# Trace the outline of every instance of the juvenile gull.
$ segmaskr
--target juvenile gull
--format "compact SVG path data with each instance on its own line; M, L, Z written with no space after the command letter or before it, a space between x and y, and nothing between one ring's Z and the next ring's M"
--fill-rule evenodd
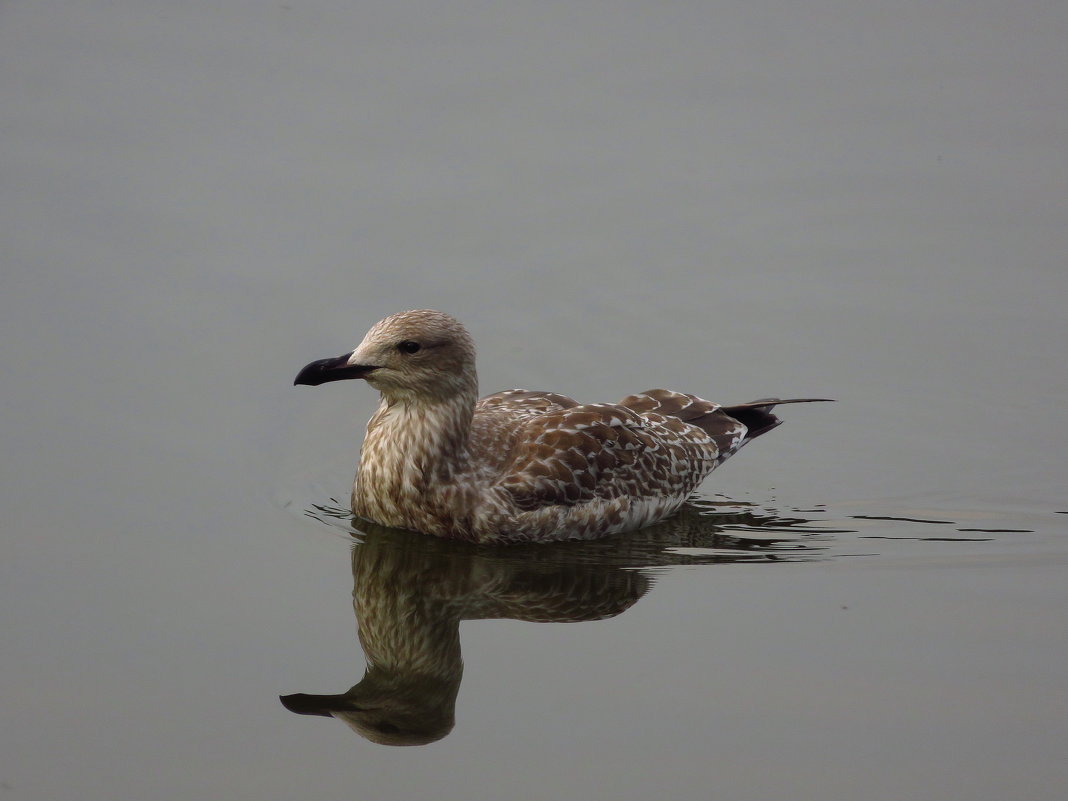
M514 389L478 398L474 343L465 328L453 317L433 310L414 310L391 315L373 326L355 350L340 357L312 362L302 369L293 383L313 386L342 379L362 378L381 393L381 403L368 424L351 500L353 514L383 525L476 542L509 542L590 539L646 526L671 516L714 468L751 440L781 423L770 411L775 405L820 399L765 399L727 407L691 395L658 388L628 396L618 403L583 404L557 393Z

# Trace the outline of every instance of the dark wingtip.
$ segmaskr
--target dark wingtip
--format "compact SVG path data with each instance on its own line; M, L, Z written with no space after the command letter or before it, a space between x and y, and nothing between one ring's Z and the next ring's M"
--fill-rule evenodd
M798 398L788 399L766 398L744 403L723 407L719 410L742 423L749 429L746 441L753 439L767 432L780 425L783 421L770 411L779 404L819 402L833 402L833 399L819 398Z
M792 398L788 399L772 398L765 398L739 404L732 404L730 408L750 408L771 407L783 404L805 403L818 402L836 402L836 399L822 398Z

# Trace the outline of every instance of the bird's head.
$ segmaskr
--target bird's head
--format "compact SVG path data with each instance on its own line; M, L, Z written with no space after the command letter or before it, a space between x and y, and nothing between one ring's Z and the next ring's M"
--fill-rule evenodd
M356 349L339 357L312 362L301 370L293 383L315 386L327 382L361 377L388 398L442 401L463 394L477 395L474 343L464 327L454 317L432 310L412 310L392 315L372 326Z

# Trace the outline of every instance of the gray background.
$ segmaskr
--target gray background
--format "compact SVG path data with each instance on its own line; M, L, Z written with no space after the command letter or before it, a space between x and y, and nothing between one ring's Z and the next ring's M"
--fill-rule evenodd
M0 567L0 797L15 799L543 799L1062 799L1066 782L1066 448L1068 9L1062 2L390 2L35 2L0 6L0 163L3 533ZM364 386L290 387L303 363L351 349L371 323L394 310L427 306L460 316L478 341L484 391L524 385L602 401L660 384L726 402L770 395L829 395L837 405L785 409L786 425L714 474L703 492L785 514L800 508L819 530L820 558L782 565L728 564L659 570L657 587L623 616L596 623L469 622L461 626L466 670L453 734L423 749L391 749L366 742L335 721L294 717L276 702L280 692L342 692L363 674L352 614L348 533L303 514L345 494L374 394Z

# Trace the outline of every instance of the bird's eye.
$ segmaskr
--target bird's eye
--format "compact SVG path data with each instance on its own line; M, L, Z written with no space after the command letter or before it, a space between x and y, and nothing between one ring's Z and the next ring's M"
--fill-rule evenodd
M397 346L398 350L406 354L413 354L417 352L421 349L421 345L417 342L413 341L402 341Z

